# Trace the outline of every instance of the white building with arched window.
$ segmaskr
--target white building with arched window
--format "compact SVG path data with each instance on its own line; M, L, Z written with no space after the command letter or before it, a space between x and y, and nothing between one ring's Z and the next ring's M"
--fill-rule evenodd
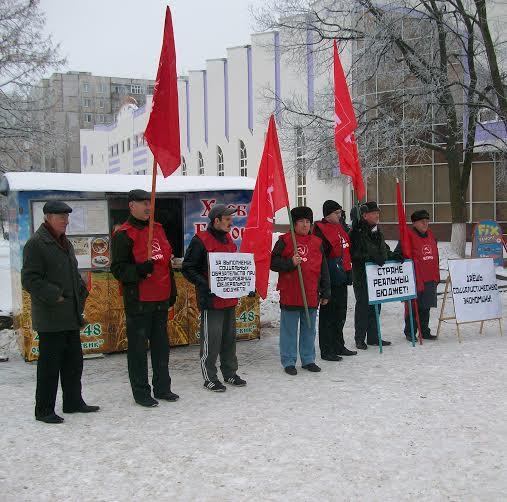
M227 49L227 58L207 60L203 70L193 71L178 80L181 157L181 166L174 175L227 176L241 176L256 177L264 145L264 140L270 114L274 112L277 122L281 121L281 100L297 94L306 98L309 109L313 106L313 96L321 82L314 75L312 52L308 49L306 72L293 67L281 49L284 36L276 32L251 35L251 44ZM151 174L153 158L144 141L143 133L148 122L152 99L148 95L146 105L140 108L130 103L122 108L115 123L110 125L98 125L92 130L81 130L82 173ZM304 131L295 131L295 145L287 145L282 142L282 154L291 206L306 204L312 208L316 219L321 217L322 202L330 198L338 201L346 208L350 207L350 188L332 175L324 179L311 171L306 172ZM281 210L276 222L287 223L287 214ZM337 173L331 167L330 172Z

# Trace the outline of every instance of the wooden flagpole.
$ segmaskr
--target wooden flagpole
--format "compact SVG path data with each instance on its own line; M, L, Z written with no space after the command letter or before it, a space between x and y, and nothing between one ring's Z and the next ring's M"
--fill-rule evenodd
M311 327L311 323L309 313L307 300L305 288L302 274L301 265L298 263L297 267L300 286L304 305L307 323L308 323L308 327ZM294 251L294 254L297 254L297 244L295 234L294 226L291 215L290 209L290 205L287 205L287 208L291 234Z
M150 260L152 257L152 246L154 223L155 201L156 188L157 174L157 163L155 158L153 159L152 176L152 183L150 203L150 207L149 230L148 234L147 255L147 260Z

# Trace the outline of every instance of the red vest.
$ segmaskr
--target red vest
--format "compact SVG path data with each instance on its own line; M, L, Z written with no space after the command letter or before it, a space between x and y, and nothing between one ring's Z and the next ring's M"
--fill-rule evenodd
M342 262L344 271L349 272L352 268L350 248L350 237L340 224L335 224L319 222L314 223L320 230L326 239L330 244L332 248L329 258L342 257Z
M322 262L321 239L311 234L304 236L296 235L297 250L302 259L301 267L306 294L308 307L314 308L318 307L319 301L319 297L318 290L320 278ZM280 272L278 282L277 288L280 292L280 304L285 306L304 307L297 269L289 272ZM291 234L287 233L279 237L283 240L285 247L282 253L282 257L287 258L294 256L294 249Z
M237 247L228 233L226 235L227 242L223 243L216 239L214 237L209 231L203 231L196 234L196 235L203 243L208 253L213 252L227 252L234 253L237 251ZM225 299L217 297L213 297L213 308L221 310L226 308L235 307L238 303L238 299ZM205 274L208 279L207 270Z
M139 290L139 300L143 302L156 302L168 300L171 294L171 283L170 272L172 252L172 248L166 237L163 226L156 222L154 224L152 246L152 259L154 263L154 269L150 276L140 281L138 286ZM149 229L147 225L140 230L126 221L117 231L125 231L129 237L133 242L133 253L135 264L146 262L147 258L148 235Z
M410 239L416 277L417 287L417 291L423 291L425 282L440 282L439 261L439 256L437 244L431 230L427 230L427 237L421 237L414 229L410 229L408 233Z

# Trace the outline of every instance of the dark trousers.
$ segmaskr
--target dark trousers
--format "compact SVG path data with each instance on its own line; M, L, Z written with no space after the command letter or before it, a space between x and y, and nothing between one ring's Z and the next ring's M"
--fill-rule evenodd
M145 399L151 395L151 390L148 380L147 345L149 340L153 375L152 382L154 394L163 394L170 390L171 384L168 367L169 361L169 342L167 334L167 328L168 310L149 312L134 315L126 314L126 320L128 347L127 354L129 378L134 399L139 400Z
M355 338L356 342L365 341L365 336L368 344L373 344L378 343L378 332L374 305L369 305L368 300L368 292L367 292L366 284L361 286L354 285L354 290L356 302L355 307L355 315L354 319L355 323ZM380 312L381 305L379 303L378 307L380 315Z
M347 309L347 299L348 289L346 284L341 286L332 286L331 293L331 297L327 305L320 305L319 322L319 343L321 356L337 354L344 346L343 329L346 321Z
M36 417L43 417L54 413L59 377L61 382L64 409L75 409L84 403L81 394L81 379L83 367L83 357L79 329L59 332L38 332L39 340L39 355L37 367L37 380L35 413Z
M210 309L201 311L200 352L201 369L205 381L212 381L217 380L217 372L216 363L219 354L220 356L220 367L224 380L235 375L238 368L236 352L236 312L234 307L229 309L217 310Z
M420 304L418 310L419 314L419 318L422 332L422 336L427 336L431 334L431 331L429 327L430 312L430 308L426 309L421 309ZM406 336L411 336L410 325L410 317L407 311L405 318L405 327L404 332ZM414 334L417 335L418 329L415 311L413 312Z

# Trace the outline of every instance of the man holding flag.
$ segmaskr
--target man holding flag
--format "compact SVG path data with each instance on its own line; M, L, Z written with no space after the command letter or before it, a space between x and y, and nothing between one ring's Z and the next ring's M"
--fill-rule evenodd
M395 251L401 253L406 257L413 259L417 289L417 302L416 302L418 321L416 328L420 330L420 334L423 339L432 340L437 338L431 331L429 327L430 309L437 306L437 287L440 280L439 257L437 242L432 232L429 228L429 213L424 209L420 209L411 214L412 228L408 229L405 223L400 223L400 241ZM405 327L404 332L408 341L412 341L408 308L405 308Z

